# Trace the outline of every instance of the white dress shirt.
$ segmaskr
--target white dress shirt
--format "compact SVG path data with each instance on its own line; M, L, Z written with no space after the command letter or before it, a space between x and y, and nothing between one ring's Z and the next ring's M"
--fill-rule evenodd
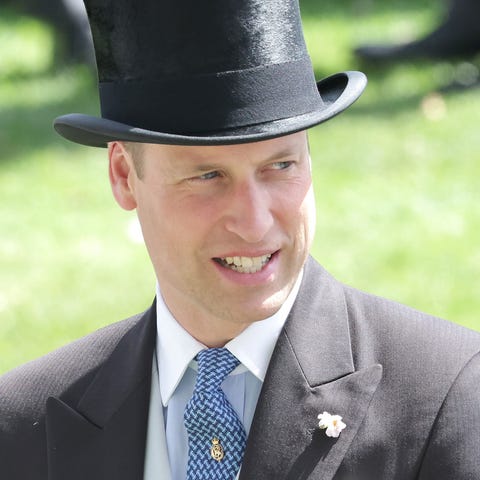
M185 480L188 457L188 438L183 420L184 410L193 392L197 374L197 363L194 359L198 352L207 347L196 340L175 320L166 305L157 284L157 335L156 353L159 381L160 396L163 407L163 414L170 471L172 480ZM260 391L273 350L281 330L296 298L302 277L301 273L286 301L274 315L262 321L257 321L245 329L240 335L228 342L225 346L241 363L225 380L222 385L223 391L242 422L248 435Z

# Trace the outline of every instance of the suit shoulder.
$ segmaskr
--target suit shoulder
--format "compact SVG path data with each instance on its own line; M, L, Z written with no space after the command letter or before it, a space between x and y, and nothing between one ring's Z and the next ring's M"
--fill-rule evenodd
M342 285L345 295L346 302L349 313L357 317L373 320L382 320L387 323L388 328L398 328L405 332L406 327L412 327L421 331L425 330L431 335L430 329L435 330L440 337L443 333L449 337L453 335L462 338L471 339L474 345L480 346L480 332L472 330L452 322L418 310L398 302L356 289L350 286Z
M394 301L363 292L348 286L343 285L351 332L353 339L357 345L367 345L370 350L399 361L400 357L404 360L408 358L417 363L417 367L421 369L423 365L438 369L444 369L446 374L450 371L455 376L471 358L480 351L480 333L454 323L417 310Z
M126 333L138 323L143 314L140 314L102 328L55 350L39 358L11 370L0 377L0 427L5 427L5 422L9 419L21 420L21 417L36 418L43 411L47 397L60 395L74 384L78 382L88 381Z

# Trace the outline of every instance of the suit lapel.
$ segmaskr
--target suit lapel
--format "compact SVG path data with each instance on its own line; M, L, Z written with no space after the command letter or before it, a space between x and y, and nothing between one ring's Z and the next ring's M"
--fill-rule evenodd
M350 340L348 319L342 287L311 259L306 266L301 289L274 351L261 393L251 428L240 479L271 480L329 480L333 478L362 422L382 374L382 367L376 364L360 371L355 371ZM47 405L47 435L49 462L49 480L102 480L109 478L128 480L143 478L146 432L149 408L151 369L155 340L155 304L122 339L76 404L60 398L49 398ZM341 415L347 426L338 439L329 438L318 427L317 415L324 411Z
M317 264L311 258L305 268L304 277L298 297L275 348L260 396L250 433L240 479L273 480L332 479L360 426L382 375L382 366L374 365L361 371L355 371L350 340L348 317L342 287ZM318 414L324 411L342 416L347 426L338 439L327 437L324 431L318 429Z
M50 397L47 403L47 435L49 470L49 480L78 480L82 479L97 480L108 478L119 480L142 479L144 465L146 432L149 406L151 370L155 339L155 304L122 339L97 373L77 404L72 404L67 400Z

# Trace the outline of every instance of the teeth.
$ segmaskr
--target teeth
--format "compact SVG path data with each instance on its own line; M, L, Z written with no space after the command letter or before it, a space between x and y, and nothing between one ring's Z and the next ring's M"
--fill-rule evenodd
M251 258L247 257L241 257L242 266L246 268L251 268L253 265L253 261Z
M220 259L221 263L225 266L240 273L255 273L259 271L267 264L271 257L271 254L269 254L256 257L241 257L237 256L233 257L228 257Z

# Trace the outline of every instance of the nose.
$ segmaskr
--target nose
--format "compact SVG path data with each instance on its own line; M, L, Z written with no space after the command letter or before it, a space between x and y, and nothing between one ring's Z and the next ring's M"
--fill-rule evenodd
M225 198L225 228L230 232L235 234L246 242L251 243L258 243L263 240L274 224L274 218L271 210L272 204L272 199L267 187L263 184L255 179L251 179L231 188L228 198Z

